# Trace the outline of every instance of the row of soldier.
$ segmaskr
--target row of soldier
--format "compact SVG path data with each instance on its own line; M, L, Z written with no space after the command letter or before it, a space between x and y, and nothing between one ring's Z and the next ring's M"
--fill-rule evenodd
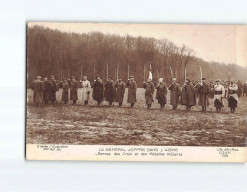
M185 83L182 87L176 82L176 78L173 78L171 84L168 88L161 77L158 82L153 84L150 78L143 82L143 87L145 90L145 99L148 109L150 109L154 100L153 96L156 88L157 89L156 98L157 99L161 109L163 109L167 103L167 93L170 89L170 105L172 105L175 111L180 103L185 106L187 110L190 110L192 106L196 106L196 96L199 96L198 106L202 106L202 111L205 111L209 105L209 97L213 92L213 101L217 111L219 112L224 105L223 98L227 97L228 101L228 105L230 108L231 112L234 112L238 102L238 98L237 94L238 90L238 85L233 81L229 82L227 87L222 86L219 79L215 81L217 82L213 84L211 83L207 84L206 79L204 78L193 85L191 81L187 78ZM103 100L109 102L109 106L112 106L114 102L117 102L119 107L122 107L126 86L128 89L128 94L127 103L129 103L132 108L137 101L136 94L138 88L133 76L130 77L126 84L119 78L115 83L110 76L104 85L99 75L96 79L92 86L85 75L82 82L77 82L74 76L73 76L71 81L66 79L61 83L62 91L62 103L67 104L69 100L69 91L70 93L70 99L75 105L78 98L78 92L79 84L82 88L82 98L84 102L84 105L88 105L90 94L92 88L92 96L99 106ZM41 82L41 78L39 75L34 82L32 87L34 91L34 101L38 107L41 102L47 104L50 100L52 103L56 102L56 92L60 88L52 75L49 81L46 76Z

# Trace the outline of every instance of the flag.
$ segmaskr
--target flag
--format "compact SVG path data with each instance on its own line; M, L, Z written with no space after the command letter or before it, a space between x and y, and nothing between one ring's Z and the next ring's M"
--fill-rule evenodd
M152 76L153 78L151 68L151 64L150 63L149 76L148 78L152 80Z

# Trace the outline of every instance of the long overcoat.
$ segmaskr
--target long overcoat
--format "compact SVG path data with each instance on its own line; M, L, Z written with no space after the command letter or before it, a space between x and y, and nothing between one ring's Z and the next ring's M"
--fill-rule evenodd
M91 86L89 81L87 79L86 81L82 81L82 100L84 101L88 101L89 100L89 96L91 91Z
M117 82L115 85L115 91L114 102L123 103L123 100L125 92L125 83L121 81L122 82Z
M199 96L198 106L209 106L209 101L208 96L210 92L211 89L210 88L208 84L204 83L201 87L201 85L197 85L197 88Z
M42 103L42 94L43 86L42 81L36 80L33 82L33 84L32 88L34 93L33 97L34 103Z
M47 80L48 81L43 81L43 100L46 102L50 101L51 97L51 83Z
M166 98L167 92L167 87L165 83L163 82L161 83L159 83L156 87L157 91L156 96L157 101L158 99L158 103L163 104L161 103L166 104L167 100L167 96Z
M51 85L51 96L50 100L53 102L57 101L56 100L56 91L58 90L57 87L56 81L53 79L50 81Z
M130 79L127 83L128 90L128 94L127 103L135 103L137 102L136 97L137 85L135 81L130 81Z
M69 98L69 86L68 82L64 83L62 85L63 90L62 93L62 101L63 101L67 102Z
M97 101L103 101L104 93L104 86L102 81L100 80L96 80L93 85L93 99Z
M149 105L147 104L152 104L153 100L154 86L152 82L147 82L143 84L143 88L145 89L145 96L146 104Z
M182 105L191 106L196 105L196 101L195 90L191 84L186 84L188 85L185 85L182 87L181 102Z
M71 81L70 96L70 100L74 100L72 101L78 100L78 92L77 94L78 88L78 82L74 80Z
M173 84L172 83L169 87L170 93L170 105L174 105L174 106L178 105L179 101L179 97L181 96L181 88L179 84L177 83Z
M105 90L104 94L105 96L105 100L109 102L113 102L114 94L114 82L112 81L107 81L105 85Z

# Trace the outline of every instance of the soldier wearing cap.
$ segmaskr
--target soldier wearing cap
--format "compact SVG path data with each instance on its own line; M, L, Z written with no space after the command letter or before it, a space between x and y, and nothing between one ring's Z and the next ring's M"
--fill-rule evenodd
M131 109L137 101L136 98L137 85L135 81L134 80L134 76L130 76L129 80L128 81L126 86L128 87L128 94L127 103L130 103L131 105Z
M122 105L125 92L125 84L120 77L117 82L116 80L115 89L115 91L114 102L118 102L119 103L119 107L123 106Z
M51 81L50 79L51 87L51 102L54 103L56 102L56 91L58 91L56 80L55 81L54 75L51 75Z
M228 97L228 107L230 107L231 113L234 113L238 103L238 97L237 93L238 89L238 85L236 84L234 80L232 80L229 85L228 88L227 99Z
M41 80L41 76L37 76L37 78L33 83L32 87L33 91L33 97L34 103L35 103L38 108L39 106L39 104L42 103L42 95L43 85Z
M173 110L176 110L177 108L177 106L179 102L179 98L181 95L181 89L180 85L176 82L176 78L173 78L172 80L172 84L170 85L168 89L170 90L170 103L173 107Z
M47 80L47 77L44 77L43 82L43 100L46 105L50 100L51 98L51 85L50 81Z
M62 93L62 101L64 101L64 104L67 104L69 97L69 85L67 79L65 78L62 84L62 90L63 88Z
M75 79L75 76L72 76L71 84L70 93L70 100L72 100L74 105L75 103L76 105L76 101L78 100L78 92L77 94L78 90L78 83Z
M195 90L191 83L192 82L188 79L187 78L185 84L182 88L181 99L181 104L186 106L186 109L189 110L190 110L192 106L196 105L196 101Z
M99 75L98 77L97 75L96 80L93 85L93 98L96 102L97 100L98 106L99 106L103 100L104 94L104 85Z
M167 87L165 83L163 82L163 78L159 78L159 82L156 86L157 91L156 96L156 100L157 98L159 105L160 103L160 108L162 109L164 108L167 101L166 94L167 96Z
M146 82L144 80L143 85L144 90L145 88L145 96L146 104L148 108L149 109L150 109L153 101L154 87L153 83L152 83L150 78L148 78Z
M201 106L202 106L202 111L206 111L207 106L209 106L209 103L208 96L210 92L210 88L208 84L206 83L206 79L204 78L203 77L201 82L199 82L199 83L196 87L198 91L199 97L198 105Z
M88 104L90 94L91 90L91 85L89 81L87 80L87 76L85 76L83 77L82 86L82 98L84 102L84 105L87 106Z
M113 102L114 94L114 83L112 79L112 77L108 77L108 79L106 83L105 84L105 90L104 94L105 96L105 100L109 102L109 107L111 107Z
M223 85L220 84L220 80L218 80L220 79L216 80L216 83L213 88L214 94L214 100L213 98L214 105L216 108L217 112L221 111L221 108L224 107L223 100L222 101L223 97L223 96L225 93L225 87L224 89Z

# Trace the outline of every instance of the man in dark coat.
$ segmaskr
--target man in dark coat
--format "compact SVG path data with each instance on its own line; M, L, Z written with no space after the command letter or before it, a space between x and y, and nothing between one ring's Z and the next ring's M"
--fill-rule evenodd
M181 100L181 104L186 106L187 110L190 110L193 105L196 105L196 100L195 91L189 79L186 79L186 83L185 84L182 88Z
M130 103L131 105L131 109L137 101L136 98L137 85L135 81L134 80L134 76L130 76L130 79L128 81L126 86L128 87L128 94L127 103Z
M243 96L247 96L247 81L246 81L243 86Z
M39 104L42 103L42 95L43 85L41 79L41 77L39 76L37 76L37 80L34 81L32 87L34 94L33 92L34 103L35 103L38 108L39 106Z
M115 92L114 101L119 103L119 107L123 106L122 105L125 92L125 83L121 80L123 79L120 79L116 82L115 87L116 92L115 90Z
M72 76L71 84L70 93L70 100L72 100L74 105L75 103L76 105L76 101L78 100L78 92L77 94L78 88L78 83L75 79L75 76Z
M114 83L112 79L112 77L108 77L108 79L105 85L105 91L104 96L105 94L105 100L109 102L109 107L113 106L112 105L113 100L114 96Z
M62 91L62 101L64 101L64 104L68 104L67 103L69 99L69 85L67 79L64 79L64 81L62 85L63 90Z
M179 102L179 98L181 95L181 89L180 85L176 82L176 78L174 78L172 79L172 83L169 87L170 92L171 90L170 95L170 103L173 107L173 110L176 110L177 108L177 106Z
M93 98L96 102L97 100L98 106L99 106L103 100L104 94L104 86L102 81L99 75L98 77L97 75L96 80L93 85Z
M56 102L56 91L58 91L56 81L53 75L52 74L50 82L51 84L51 102L54 103Z
M208 84L206 83L206 79L204 78L202 78L202 83L198 83L196 87L198 91L199 96L199 100L198 105L201 106L202 106L202 111L206 111L207 106L209 106L208 94L210 93L210 88Z
M46 105L50 100L51 94L51 85L50 81L47 80L47 77L44 77L43 82L43 100Z
M157 98L159 105L160 103L160 108L162 109L164 108L167 101L167 96L166 98L167 92L167 87L165 83L163 82L163 78L159 78L159 82L156 86L157 91L156 96L156 100Z
M153 82L152 84L151 79L148 78L146 83L144 80L143 85L144 90L145 88L145 98L148 109L150 109L153 101L154 87Z

